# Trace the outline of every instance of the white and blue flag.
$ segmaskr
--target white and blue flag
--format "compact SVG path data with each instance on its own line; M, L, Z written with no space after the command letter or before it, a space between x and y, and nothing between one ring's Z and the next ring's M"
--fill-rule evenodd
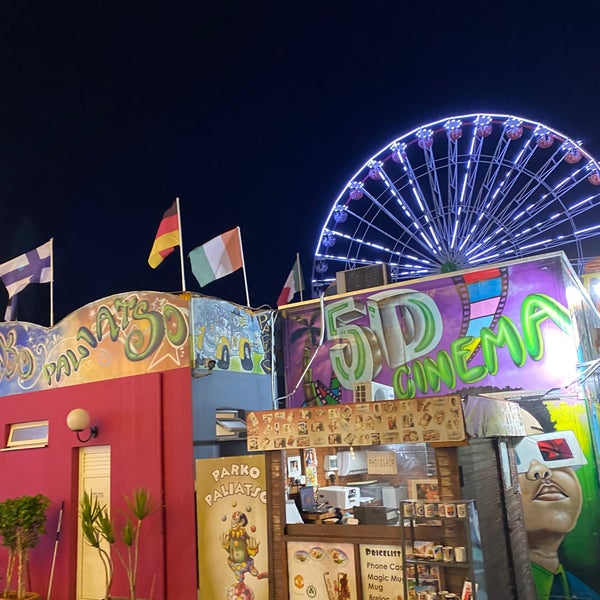
M31 283L50 283L52 279L52 239L41 246L17 257L0 265L0 277L7 289L9 298L5 315L5 321L14 320L14 315L16 306L13 302L13 297Z

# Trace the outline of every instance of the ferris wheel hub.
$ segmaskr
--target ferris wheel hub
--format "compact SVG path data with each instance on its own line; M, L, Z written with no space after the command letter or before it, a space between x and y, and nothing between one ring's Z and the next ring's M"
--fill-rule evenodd
M459 270L459 266L454 262L453 261L449 261L442 264L440 270L441 273L445 273L454 272Z

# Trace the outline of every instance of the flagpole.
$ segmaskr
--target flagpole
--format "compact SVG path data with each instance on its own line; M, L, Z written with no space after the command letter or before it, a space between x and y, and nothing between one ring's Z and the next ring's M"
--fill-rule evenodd
M242 269L243 271L245 288L247 305L248 307L252 306L250 304L248 286L246 274L244 254L243 249L241 235L241 231L239 226L236 227L238 233L240 246L242 262Z
M54 317L53 294L54 268L53 253L53 237L49 239L51 244L50 247L50 327L53 327L54 323Z
M298 279L300 290L300 300L302 303L303 299L303 290L304 284L301 270L299 253L297 251L296 257L296 261L298 273Z
M184 269L183 246L182 233L180 211L180 204L179 197L176 197L177 214L178 222L180 246L180 262L181 268L182 288L183 293L186 291L185 274Z

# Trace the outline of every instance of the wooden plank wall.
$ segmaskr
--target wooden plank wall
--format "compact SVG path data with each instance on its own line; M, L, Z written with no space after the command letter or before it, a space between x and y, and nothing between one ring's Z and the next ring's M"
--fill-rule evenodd
M269 587L270 599L285 600L289 597L288 582L287 555L285 538L286 515L285 511L286 493L285 480L286 464L285 451L271 451L265 453L267 476L268 511L270 518L270 526L269 537L271 544L269 555Z
M515 577L518 594L518 598L526 599L535 598L537 594L531 571L527 533L525 526L518 482L518 477L514 447L510 441L498 440L499 448L504 446L510 469L510 480L513 484L505 492L505 501L508 518L508 526Z
M478 512L483 555L488 595L493 589L493 597L505 600L536 597L529 565L528 546L523 534L523 524L521 504L514 490L505 495L498 449L498 439L472 439L468 445L457 449L458 462L462 473L462 497L475 499ZM520 529L519 533L511 532L513 528Z

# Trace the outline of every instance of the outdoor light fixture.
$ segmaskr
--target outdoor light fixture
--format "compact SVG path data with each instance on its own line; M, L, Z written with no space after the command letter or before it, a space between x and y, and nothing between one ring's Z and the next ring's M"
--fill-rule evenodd
M69 429L75 432L79 441L85 443L91 439L96 437L98 433L98 426L90 426L90 416L87 410L80 408L75 409L71 410L67 416L66 422ZM90 428L89 434L87 438L83 439L80 435L81 432L88 427Z

